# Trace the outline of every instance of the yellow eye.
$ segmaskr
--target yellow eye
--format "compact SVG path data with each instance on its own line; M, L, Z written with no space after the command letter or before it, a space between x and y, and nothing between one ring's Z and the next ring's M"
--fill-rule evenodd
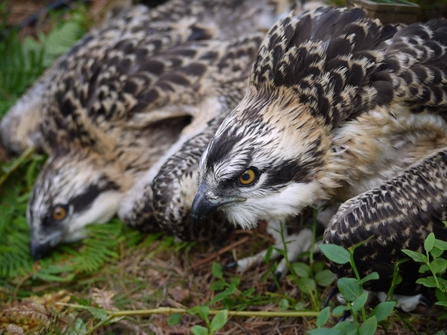
M67 213L66 212L65 208L61 206L57 206L53 209L52 216L53 218L58 221L63 220L66 216Z
M241 174L239 178L239 182L243 185L249 185L253 183L256 179L257 175L255 171L252 169L248 169L243 173Z

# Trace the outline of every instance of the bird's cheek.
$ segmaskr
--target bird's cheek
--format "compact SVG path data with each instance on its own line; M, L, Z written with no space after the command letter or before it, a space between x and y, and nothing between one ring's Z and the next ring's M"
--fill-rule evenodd
M88 230L84 228L86 227L82 227L76 230L72 230L68 232L67 233L64 237L64 242L73 242L84 239L85 238L88 236Z
M251 229L256 228L258 220L262 219L256 209L257 208L247 202L239 202L241 203L236 203L230 206L226 206L222 207L222 209L226 216L229 221L237 226L239 226L243 229Z

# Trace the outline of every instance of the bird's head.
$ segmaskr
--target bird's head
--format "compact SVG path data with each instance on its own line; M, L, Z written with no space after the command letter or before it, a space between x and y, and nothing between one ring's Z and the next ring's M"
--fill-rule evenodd
M91 152L82 151L58 153L49 158L35 183L27 210L27 219L31 232L31 253L34 259L39 259L45 256L58 245L64 242L71 242L84 238L86 234L85 228L88 224L97 223L105 223L117 212L122 193L120 189L119 179L113 173L113 169L107 167L98 155Z
M256 90L252 87L247 95L230 115L223 122L202 156L199 169L199 189L192 206L192 220L198 222L217 210L223 210L231 222L239 224L244 228L253 228L259 220L277 219L282 220L297 214L305 207L324 197L324 171L328 161L327 153L330 143L326 128L320 119L316 118L287 90L280 89L276 91Z

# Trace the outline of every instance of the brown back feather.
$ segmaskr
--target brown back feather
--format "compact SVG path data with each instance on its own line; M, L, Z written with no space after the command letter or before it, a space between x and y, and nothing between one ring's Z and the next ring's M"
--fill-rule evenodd
M294 95L317 117L323 118L328 125L335 127L344 121L376 106L397 103L405 103L414 113L426 110L439 112L446 110L447 98L446 90L447 66L446 48L447 44L447 21L440 19L431 21L426 24L415 24L402 28L397 25L381 25L379 21L367 18L365 12L357 8L351 10L328 8L320 8L312 12L306 12L297 17L290 15L277 23L272 27L260 48L251 78L250 84L257 89L274 90L279 87L290 87Z

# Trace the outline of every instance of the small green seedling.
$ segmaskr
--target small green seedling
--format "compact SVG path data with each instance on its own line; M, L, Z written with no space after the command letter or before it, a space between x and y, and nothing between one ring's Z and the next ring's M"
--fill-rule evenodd
M420 284L426 287L435 288L436 297L438 301L435 304L440 306L447 307L447 281L441 276L446 273L447 265L447 259L442 257L447 248L447 242L435 238L434 233L430 233L427 237L424 243L424 253L414 251L406 249L402 250L402 251L416 262L423 263L418 271L422 273L430 272L432 274L423 278L419 278L416 283Z
M320 246L321 252L330 260L338 264L350 264L355 274L356 278L340 278L338 282L338 288L343 298L346 302L347 306L339 306L333 309L332 315L338 316L349 310L353 318L353 322L347 321L340 322L334 328L322 328L330 318L330 307L328 306L321 311L317 319L316 324L318 328L308 331L308 334L315 335L321 335L325 334L332 335L355 334L364 335L374 335L377 329L378 323L388 318L391 314L396 303L393 301L386 301L379 304L367 315L365 306L368 300L368 292L363 290L363 284L366 282L379 279L379 275L375 272L371 273L365 277L361 279L354 261L354 250L367 241L365 241L346 250L343 247L331 244L325 244Z

